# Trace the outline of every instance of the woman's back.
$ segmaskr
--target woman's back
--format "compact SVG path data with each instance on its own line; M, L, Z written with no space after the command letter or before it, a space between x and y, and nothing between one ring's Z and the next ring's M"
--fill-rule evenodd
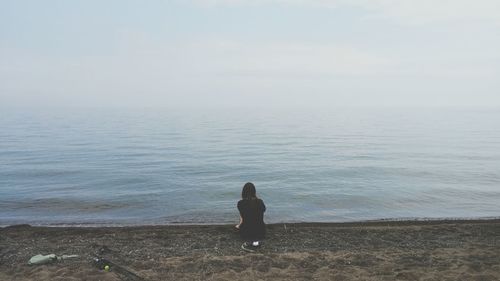
M243 238L253 240L259 240L264 238L265 234L265 224L263 219L264 213L266 209L264 202L260 199L256 198L252 198L248 199L243 199L238 202L237 206L241 216L243 220L240 226L240 231Z

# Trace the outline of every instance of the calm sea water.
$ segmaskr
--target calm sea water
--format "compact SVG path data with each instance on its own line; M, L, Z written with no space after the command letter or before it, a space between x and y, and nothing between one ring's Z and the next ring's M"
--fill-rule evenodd
M143 224L236 222L238 215L235 207L244 183L252 180L268 208L266 222L313 221L351 221L390 218L471 218L500 216L500 110L444 109L382 109L377 109L283 110L217 109L195 110L143 109L41 110L37 111L1 110L0 115L0 225L19 223L42 224Z

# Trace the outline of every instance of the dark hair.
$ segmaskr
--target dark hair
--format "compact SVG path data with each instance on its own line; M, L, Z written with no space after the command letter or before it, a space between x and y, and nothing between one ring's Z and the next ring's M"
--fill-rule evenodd
M257 198L256 193L256 189L253 183L249 182L247 182L244 186L242 190L242 199L255 199Z

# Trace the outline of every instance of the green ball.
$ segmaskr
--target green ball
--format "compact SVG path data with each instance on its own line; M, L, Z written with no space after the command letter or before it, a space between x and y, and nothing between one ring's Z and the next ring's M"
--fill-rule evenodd
M104 268L105 271L109 271L110 268L109 265L106 265Z

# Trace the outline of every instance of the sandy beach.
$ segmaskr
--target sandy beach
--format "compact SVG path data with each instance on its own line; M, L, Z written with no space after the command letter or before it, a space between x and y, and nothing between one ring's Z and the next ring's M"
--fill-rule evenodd
M0 228L0 280L500 280L500 220L478 221L409 221L391 222L268 224L268 235L262 247L255 253L247 253L240 249L241 241L230 225L207 225L187 226L183 225L120 227L33 227L24 225ZM59 261L44 265L27 265L28 260L35 254L80 254L77 259ZM106 259L112 263L109 273L100 269L91 261L98 256Z

